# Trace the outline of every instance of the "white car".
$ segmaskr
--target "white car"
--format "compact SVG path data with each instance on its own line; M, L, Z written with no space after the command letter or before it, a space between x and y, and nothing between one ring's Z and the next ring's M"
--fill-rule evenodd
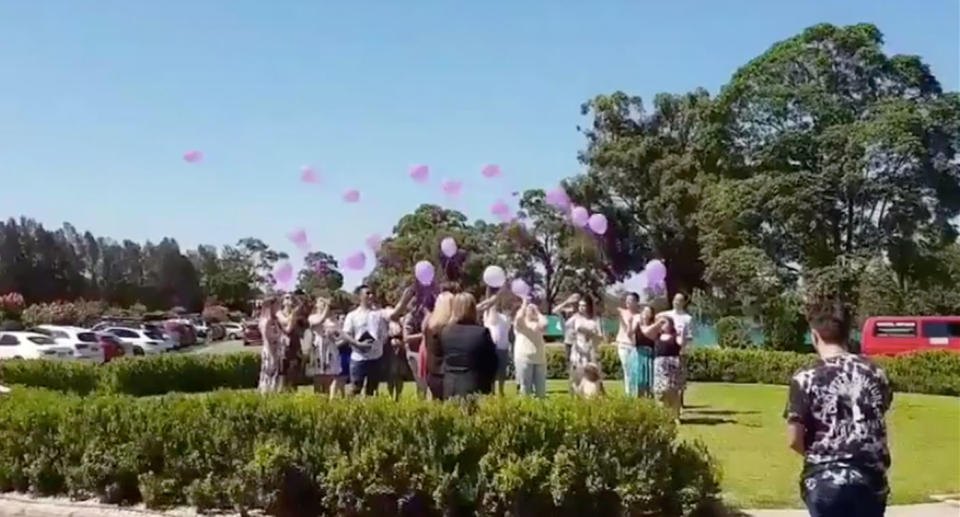
M237 340L242 339L244 334L244 330L243 326L239 323L233 322L227 322L221 324L224 329L225 333L225 339L230 340Z
M73 348L59 345L49 337L38 332L0 332L0 360L7 359L42 359L73 360Z
M69 326L39 325L37 331L50 337L59 345L67 346L73 349L73 359L101 364L105 362L105 355L95 332L82 328Z
M136 329L121 327L106 327L101 332L109 333L121 341L131 346L135 355L139 355L138 350L142 350L143 354L147 356L156 355L170 351L174 349L175 344L172 340L166 339L159 331L151 330Z

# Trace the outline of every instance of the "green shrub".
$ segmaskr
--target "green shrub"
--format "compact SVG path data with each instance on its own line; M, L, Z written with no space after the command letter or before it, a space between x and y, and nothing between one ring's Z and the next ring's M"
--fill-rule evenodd
M930 352L904 355L894 358L877 358L876 361L883 367L896 391L940 394L945 395L960 396L960 354L943 351Z
M156 395L171 392L202 392L225 388L230 389L256 388L259 376L260 360L258 354L241 353L220 355L195 355L171 354L148 358L126 358L111 362L102 368L98 390L109 393L119 393L137 396Z
M742 318L732 316L729 316L718 319L716 323L716 329L718 345L722 348L744 349L753 347L753 343L750 339L748 329Z
M19 360L0 360L0 383L11 385L16 384L35 387L41 387L66 392L71 392L85 396L96 388L101 372L97 366L86 362L42 360Z
M114 502L143 501L149 508L191 503L201 509L264 510L271 514L376 516L389 515L644 515L680 516L708 510L718 497L718 474L714 462L702 448L678 439L673 419L651 403L617 397L589 402L565 397L546 401L492 397L448 404L382 399L328 401L308 394L286 394L264 397L252 392L221 391L204 397L176 396L138 398L110 394L83 398L41 390L18 388L0 403L0 488L98 497Z

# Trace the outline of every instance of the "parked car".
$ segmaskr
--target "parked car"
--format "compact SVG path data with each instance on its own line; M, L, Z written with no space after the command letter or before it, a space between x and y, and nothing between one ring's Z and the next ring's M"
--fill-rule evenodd
M67 346L59 345L52 339L46 335L33 332L17 331L15 332L0 332L0 360L7 359L42 359L73 360L73 349Z
M115 358L127 356L143 355L142 349L138 355L132 345L125 343L112 334L101 332L97 332L97 337L102 349L104 350L105 362L108 362Z
M183 347L192 346L197 344L197 334L192 324L185 320L168 320L162 323L162 332L170 339L174 342L174 348L178 349Z
M861 352L865 355L893 355L932 350L944 350L960 352L960 316L896 316L894 317L870 317L864 323L861 335Z
M262 345L262 339L257 320L250 320L243 323L243 335L242 337L244 346L258 346Z
M96 333L88 329L70 326L40 325L33 331L46 335L52 339L59 345L70 347L73 351L73 359L101 364L106 361L104 352L97 337Z
M225 338L229 340L235 340L242 339L245 333L244 325L240 323L234 322L226 322L221 324L225 331Z
M124 343L131 345L133 355L156 355L168 352L174 349L174 342L165 337L156 330L150 330L134 329L122 327L107 327L103 331L114 336Z

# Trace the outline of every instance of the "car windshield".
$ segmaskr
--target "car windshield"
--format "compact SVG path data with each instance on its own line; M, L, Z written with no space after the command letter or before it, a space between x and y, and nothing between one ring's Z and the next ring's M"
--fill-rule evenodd
M93 343L97 342L97 337L95 333L91 332L81 332L77 334L77 338L80 342L89 343Z
M27 339L33 343L39 345L52 345L56 343L48 337L42 336L29 336Z
M164 338L163 333L154 329L146 330L145 329L144 333L148 338L156 340L163 340Z

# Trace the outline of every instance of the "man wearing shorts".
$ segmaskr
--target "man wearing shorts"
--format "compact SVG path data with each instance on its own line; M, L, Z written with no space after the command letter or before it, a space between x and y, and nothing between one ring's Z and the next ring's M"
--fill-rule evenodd
M401 302L393 309L374 309L374 298L371 289L364 284L355 289L359 300L359 306L348 314L344 320L342 331L343 338L351 346L350 367L350 392L353 396L362 392L368 396L375 394L384 375L382 357L389 338L389 322L400 320L414 294L411 287L404 291Z

